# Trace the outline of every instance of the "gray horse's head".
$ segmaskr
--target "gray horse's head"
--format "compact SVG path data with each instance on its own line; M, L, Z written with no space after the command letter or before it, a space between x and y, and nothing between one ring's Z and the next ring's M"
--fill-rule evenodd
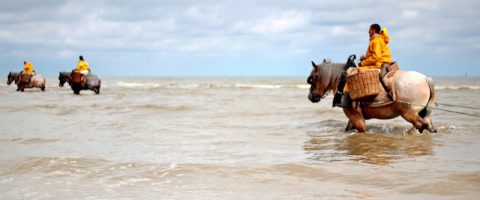
M19 73L14 72L10 72L7 77L8 77L7 82L8 85L12 85L11 84L14 80L16 84L18 81L18 79Z
M59 78L58 76L59 82L59 87L63 87L66 82L68 81L68 77L70 76L70 73L66 72L59 72Z

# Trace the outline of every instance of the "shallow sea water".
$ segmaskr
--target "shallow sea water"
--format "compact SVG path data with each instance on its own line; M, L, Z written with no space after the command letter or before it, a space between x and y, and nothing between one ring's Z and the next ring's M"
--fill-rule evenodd
M433 112L433 121L438 129L437 134L419 134L411 129L411 125L400 118L389 120L367 120L370 133L362 134L343 133L347 120L340 108L331 108L332 95L315 105L307 100L308 88L303 77L187 77L177 78L155 77L103 77L101 95L96 95L91 91L83 91L76 97L68 87L60 88L55 77L47 78L47 91L29 90L23 93L15 92L15 87L5 85L6 79L2 76L0 88L0 199L265 199L476 199L480 194L480 120L474 117L437 110ZM480 78L434 78L440 103L462 105L480 108ZM441 106L441 108L480 115L480 110Z

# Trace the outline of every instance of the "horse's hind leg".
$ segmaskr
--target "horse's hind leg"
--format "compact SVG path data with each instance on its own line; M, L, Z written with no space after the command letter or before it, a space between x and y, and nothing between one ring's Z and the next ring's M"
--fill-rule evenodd
M430 116L431 114L431 110L427 108L425 108L418 114L427 124L427 129L432 133L436 133L437 131L435 127L434 127Z
M428 128L429 132L434 133L438 132L437 131L437 129L435 128L431 119L430 116L428 116L423 119L426 120L428 124Z
M411 110L409 111L408 111L403 114L402 115L403 118L413 124L414 127L419 130L420 133L422 133L424 129L428 129L429 127L429 125L426 120L425 120L412 110Z

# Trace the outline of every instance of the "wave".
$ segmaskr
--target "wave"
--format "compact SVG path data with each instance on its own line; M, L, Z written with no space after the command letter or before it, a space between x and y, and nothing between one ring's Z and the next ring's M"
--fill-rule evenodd
M0 143L9 143L26 144L24 145L33 144L38 144L51 143L56 142L61 140L57 139L52 139L34 138L13 138L9 139L0 139Z
M128 88L153 89L198 89L221 88L230 88L253 89L273 89L290 88L307 89L311 86L304 84L260 84L238 83L231 84L223 83L152 83L130 82L125 82L121 81L116 83L117 87Z
M480 90L480 86L463 85L454 85L456 86L450 85L446 85L448 86L435 86L435 89L438 90Z
M117 87L128 88L153 89L202 89L229 88L252 89L285 89L283 88L292 89L309 89L311 85L305 84L287 84L275 83L271 84L251 83L192 83L159 83L131 82L127 82L121 81L116 83ZM480 86L474 85L442 85L438 86L434 86L436 90L480 90Z

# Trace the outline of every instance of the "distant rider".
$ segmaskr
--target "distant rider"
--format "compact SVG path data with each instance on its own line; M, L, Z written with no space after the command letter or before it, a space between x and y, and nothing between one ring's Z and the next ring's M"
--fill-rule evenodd
M32 65L31 62L25 61L24 62L24 69L21 74L22 75L28 75L32 76L35 75L35 70L34 70ZM21 77L23 76L20 76L19 79L19 81L21 81Z
M88 64L84 59L83 56L79 56L79 60L77 66L76 71L84 75L87 75L91 71Z

